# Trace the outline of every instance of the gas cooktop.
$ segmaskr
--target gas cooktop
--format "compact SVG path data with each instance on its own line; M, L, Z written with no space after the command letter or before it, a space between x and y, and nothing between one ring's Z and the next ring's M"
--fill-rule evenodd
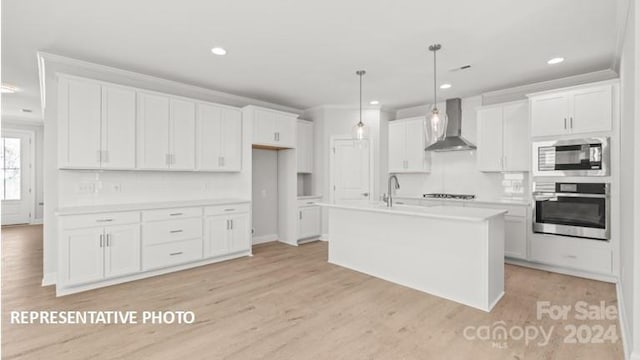
M475 195L469 194L459 194L437 193L429 193L427 194L423 194L424 199L425 198L446 199L451 199L470 200L475 199Z

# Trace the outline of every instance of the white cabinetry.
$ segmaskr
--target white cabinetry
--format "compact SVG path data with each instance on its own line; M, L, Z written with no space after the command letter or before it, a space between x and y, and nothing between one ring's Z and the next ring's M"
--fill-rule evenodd
M430 171L430 157L425 151L425 140L423 120L421 116L415 118L401 119L389 122L389 137L388 141L389 151L388 155L389 161L388 169L390 173L418 173Z
M613 111L613 83L583 86L575 88L535 94L530 95L532 130L532 136L537 137L542 136L575 134L610 131L612 127Z
M313 136L313 122L302 120L298 120L297 123L296 149L297 155L297 173L312 173L313 169L313 143L314 145Z
M235 205L233 206L223 206L209 207L205 209L204 257L209 257L220 256L245 251L251 250L251 239L249 219L249 207L245 205Z
M529 144L528 105L526 101L506 104L496 105L478 109L477 115L478 123L477 165L479 170L487 172L518 171L529 171Z
M137 136L138 158L138 165L139 169L160 170L194 170L195 166L195 102L174 98L159 94L144 92L138 92L138 114L137 118L138 128Z
M321 236L321 207L315 203L320 198L313 199L309 198L307 199L298 200L298 222L297 226L298 232L298 240L308 239Z
M242 115L240 110L207 104L198 104L197 129L197 169L211 171L240 171L242 168Z
M608 242L602 241L568 237L539 234L534 234L531 240L531 260L545 264L558 266L590 272L609 275L613 273L612 251Z
M297 114L283 112L275 110L253 106L248 106L243 109L243 114L245 119L251 119L253 128L253 145L276 148L295 148L296 144L296 124Z
M59 153L59 168L102 169L135 169L135 101L136 95L133 89L116 85L85 79L65 76L61 75L59 83Z
M138 222L138 213L120 213L113 216L108 214L96 216L77 216L68 218L61 232L59 254L60 266L58 280L58 284L62 286L74 285L98 281L107 278L140 272L140 229L137 223L131 224L127 222ZM115 225L103 226L108 223Z

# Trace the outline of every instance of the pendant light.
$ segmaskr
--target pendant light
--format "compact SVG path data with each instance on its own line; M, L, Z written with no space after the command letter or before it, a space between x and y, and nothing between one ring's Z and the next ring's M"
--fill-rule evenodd
M357 70L355 74L359 76L360 86L360 92L359 115L359 121L353 128L353 140L363 140L368 138L368 127L366 127L362 120L362 77L366 74L366 70Z
M437 84L436 77L437 73L436 60L436 52L441 49L441 44L434 44L429 47L429 51L433 51L434 63L433 61L434 71L433 79L434 95L434 99L431 112L426 115L425 122L425 127L427 140L430 144L444 140L446 136L447 120L446 114L441 114L437 106Z

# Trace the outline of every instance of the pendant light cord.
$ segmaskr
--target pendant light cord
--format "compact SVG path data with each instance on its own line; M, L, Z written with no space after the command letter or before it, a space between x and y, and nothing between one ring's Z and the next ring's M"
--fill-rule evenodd
M433 51L434 59L434 101L433 108L436 109L437 109L437 104L436 106L437 100L437 92L436 94L437 89L436 72L436 54L437 50L435 50Z
M360 126L363 124L362 121L362 81L363 73L359 73L360 81L360 118L359 124Z

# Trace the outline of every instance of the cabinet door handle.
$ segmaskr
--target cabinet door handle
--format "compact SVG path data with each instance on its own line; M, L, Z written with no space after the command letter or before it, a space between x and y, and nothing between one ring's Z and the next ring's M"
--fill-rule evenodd
M226 229L229 230L230 228L230 220L227 219L226 222Z
M99 223L106 222L111 222L114 220L111 218L107 218L103 219L98 219L95 221Z
M299 218L301 221L302 217L302 213L303 212L299 211Z
M169 232L173 234L176 233L180 233L184 231L181 229L178 230L172 230Z
M235 209L233 208L227 208L223 210L226 212L235 211Z
M106 247L110 247L111 245L111 234L109 233L107 234L106 235Z
M103 247L104 235L105 234L100 234L99 239L99 245L101 249Z
M274 141L277 141L277 134L278 133L274 132Z
M570 127L572 130L573 126L573 117L570 117Z
M179 216L184 214L181 212L177 213L170 213L169 216Z
M564 128L566 131L567 127L567 118L564 118Z
M234 222L232 218L230 221L230 229L233 230L234 226Z
M183 253L181 250L180 252L176 252L168 254L171 256L174 256L183 254Z

